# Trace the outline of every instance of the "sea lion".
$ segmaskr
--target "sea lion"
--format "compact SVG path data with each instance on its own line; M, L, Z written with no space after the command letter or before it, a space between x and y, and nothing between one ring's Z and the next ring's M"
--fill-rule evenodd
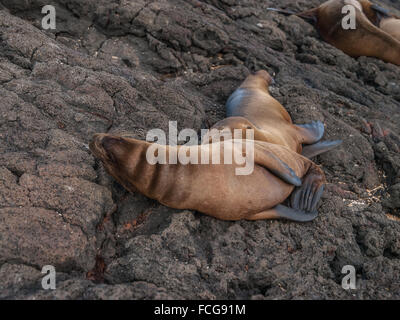
M342 140L330 141L320 141L324 133L324 124L318 120L308 124L297 125L293 124L291 117L284 107L275 99L269 94L269 87L273 80L266 70L261 70L248 76L240 86L231 94L226 104L226 118L216 123L207 134L203 138L202 143L206 144L215 142L230 136L234 136L234 131L237 130L241 131L241 136L245 136L245 131L249 129L253 129L255 141L261 141L282 146L296 153L300 153L304 156L309 158L328 151L336 147L342 143ZM310 195L309 184L318 181L319 185L324 184L324 176L322 170L316 170L316 165L312 162L311 169L303 178L303 184L295 189L291 196L291 204L292 208L298 208L303 199L304 194ZM292 180L287 179L286 182L294 184Z
M251 175L236 175L236 169L244 166L235 160L230 164L150 164L146 156L150 147L157 145L159 155L164 153L164 158L168 159L170 153L193 152L198 155L203 152L211 158L217 153L223 157L227 148L234 154L242 154L243 150L250 151L244 146L246 140L233 140L216 143L190 146L164 146L144 141L105 134L96 134L90 144L90 149L95 156L101 160L107 172L129 191L133 192L137 191L171 208L195 210L223 220L238 220L243 219L252 220L280 218L303 222L313 220L317 215L316 207L323 191L325 179L323 171L310 160L283 146L260 141L254 141L254 169ZM292 196L293 209L280 204L292 193L295 186L288 181L304 187ZM307 176L301 183L300 177Z
M393 64L400 65L400 46L399 31L400 25L398 17L388 13L388 11L366 0L330 0L313 9L298 13L272 8L267 9L287 14L293 14L313 22L321 36L324 40L350 56L355 57L365 56L374 57ZM342 22L345 16L342 12L343 7L347 5L353 5L356 12L356 29L349 29L345 30L342 26Z
M379 5L375 4L368 0L358 0L362 7L362 10L369 20L376 26L390 35L397 40L400 41L400 18L392 13L388 10L379 6Z
M246 219L251 220L281 218L296 221L312 221L317 215L316 207L323 191L325 180L324 172L312 161L298 153L301 149L301 144L317 142L323 135L323 124L318 123L301 127L292 124L290 116L283 107L266 94L271 78L266 71L261 71L247 77L241 87L233 93L227 104L230 115L237 113L241 116L226 118L227 122L220 122L220 126L225 126L228 130L253 128L257 131L253 140L254 170L250 175L237 175L236 170L242 166L236 159L229 164L199 164L204 151L207 159L212 159L216 155L223 158L227 152L236 155L250 154L247 148L248 140L228 139L224 141L213 141L212 135L200 145L190 146L164 146L134 139L102 134L95 135L90 145L90 149L96 157L100 159L110 175L131 192L137 191L172 208L196 210L223 220L235 220ZM170 154L196 154L196 162L186 164L178 163L151 164L147 157L149 149L156 146L158 156L168 159ZM318 154L333 147L321 144L310 151ZM291 195L291 208L280 204ZM259 128L241 115L246 115L260 127ZM259 121L254 120L260 114Z

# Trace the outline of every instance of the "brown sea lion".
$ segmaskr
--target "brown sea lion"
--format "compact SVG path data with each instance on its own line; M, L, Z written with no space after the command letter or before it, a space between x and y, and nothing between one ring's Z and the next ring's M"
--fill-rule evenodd
M293 14L313 22L321 36L324 40L352 57L358 57L363 56L374 57L393 64L400 65L400 40L398 36L400 25L398 21L398 17L389 14L388 11L366 0L330 0L317 7L310 10L299 13L295 13L290 11L271 8L267 9L287 14ZM353 5L356 13L356 29L343 29L342 22L345 16L342 12L343 7L347 5Z
M392 13L388 10L377 5L368 0L358 0L362 7L362 10L369 20L376 26L390 35L397 40L400 41L400 18Z
M290 116L283 107L264 95L261 91L266 91L271 80L267 72L261 71L248 77L240 88L233 93L227 105L240 113L240 105L246 111L245 115L254 121L257 112L264 121L260 122L255 121L262 129L256 128L252 122L242 116L228 118L224 126L230 130L252 128L256 129L253 153L254 157L254 169L250 175L237 175L237 168L243 168L234 155L231 164L212 164L211 160L216 155L224 159L226 152L248 157L250 151L247 147L248 140L229 139L223 142L214 142L191 146L163 146L138 140L103 134L96 135L90 145L91 152L102 161L107 171L111 175L127 189L133 192L137 191L170 207L181 209L193 209L223 220L286 218L295 221L311 221L317 216L316 207L323 191L325 176L321 169L311 161L298 153L303 142L311 143L319 140L323 133L320 124L296 128L291 122ZM170 154L194 154L197 161L185 164L180 163L172 164L166 163ZM148 158L148 151L155 146L157 151L157 156L165 160L152 165ZM333 147L318 144L311 152L317 154ZM280 204L291 194L291 208ZM209 164L200 164L204 153ZM253 108L250 102L260 103L258 108ZM263 105L265 97L270 103L270 107ZM243 88L249 92L240 92ZM262 94L262 99L256 97Z
M129 191L133 192L137 191L171 208L196 210L222 220L236 220L245 219L252 220L282 218L297 221L311 221L317 216L316 207L323 191L325 178L321 169L308 159L280 145L254 140L254 171L248 175L237 175L236 170L245 166L234 159L231 164L211 164L211 158L218 153L222 159L227 148L235 155L243 156L242 152L250 152L244 145L247 140L230 140L231 143L224 142L191 146L163 146L134 139L97 133L90 144L90 149L96 157L100 159L108 173ZM193 153L199 155L203 152L210 161L210 164L150 164L147 157L149 148L157 146L157 156L163 154L163 159L168 159L170 153ZM304 187L292 197L293 209L280 204L292 193L295 186L288 181ZM302 183L299 177L306 176Z

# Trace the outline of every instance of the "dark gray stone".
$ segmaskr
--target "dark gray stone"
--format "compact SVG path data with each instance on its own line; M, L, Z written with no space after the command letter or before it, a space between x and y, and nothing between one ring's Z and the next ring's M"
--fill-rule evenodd
M57 31L41 30L41 0L4 1L0 11L0 299L165 299L169 298L224 299L400 299L400 229L399 194L400 172L400 68L372 58L353 59L321 40L311 25L297 17L289 17L266 11L267 6L299 10L300 4L312 8L323 0L302 1L297 6L294 1L182 0L141 1L77 0L54 0L57 11ZM342 146L314 160L325 170L329 182L319 210L320 216L311 223L299 224L280 221L224 222L194 212L173 210L137 194L129 194L110 177L88 151L89 138L96 132L127 133L143 140L150 128L168 129L168 120L177 121L179 128L205 129L224 117L224 104L230 94L250 72L262 68L276 73L277 86L271 89L272 95L284 104L297 124L321 119L326 125L325 139L344 139ZM57 290L47 292L41 288L41 268L49 263L57 269ZM349 264L356 266L358 290L348 292L341 288L342 267ZM399 2L381 0L390 8L400 10Z

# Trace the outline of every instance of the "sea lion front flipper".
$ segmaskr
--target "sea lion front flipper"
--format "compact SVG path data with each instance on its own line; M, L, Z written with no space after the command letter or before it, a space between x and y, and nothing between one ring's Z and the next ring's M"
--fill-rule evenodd
M313 144L321 140L323 136L324 132L324 124L320 121L313 121L313 122L306 124L296 125L297 128L300 134L302 139L302 143L307 144Z
M304 146L302 150L302 155L308 158L310 158L326 152L331 150L338 146L342 143L342 140L336 140L334 141L325 141L321 142L321 141L311 145Z
M293 169L289 167L287 163L278 158L274 153L258 144L255 149L255 163L265 168L272 173L287 183L297 186L301 186L302 183L300 178L296 174Z

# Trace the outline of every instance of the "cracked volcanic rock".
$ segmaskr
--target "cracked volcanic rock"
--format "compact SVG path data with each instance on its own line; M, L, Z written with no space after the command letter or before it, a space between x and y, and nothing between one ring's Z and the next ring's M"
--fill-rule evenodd
M287 17L267 11L266 7L280 7L297 11L319 5L321 0L304 1L170 0L152 1L56 0L57 30L41 30L43 0L0 0L0 239L0 299L162 299L185 298L304 299L327 298L352 299L400 299L400 68L372 58L353 59L322 41L311 25L295 16ZM344 139L342 147L314 159L327 174L328 184L316 220L306 225L282 221L224 222L193 212L167 208L139 194L129 194L109 176L88 151L91 135L98 132L123 133L143 140L150 128L168 129L168 120L177 121L179 128L205 129L224 117L224 103L230 94L250 72L260 69L275 72L277 85L271 92L288 110L296 124L319 120L326 124L325 139ZM351 264L357 269L357 290L345 291L341 285L341 268ZM41 287L43 265L54 265L57 271L57 290L47 291ZM381 4L399 14L400 3L381 0Z

